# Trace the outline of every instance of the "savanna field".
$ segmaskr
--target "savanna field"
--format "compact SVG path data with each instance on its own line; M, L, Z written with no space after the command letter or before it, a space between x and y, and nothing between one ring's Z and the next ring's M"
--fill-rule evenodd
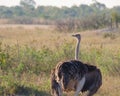
M72 59L74 59L74 53L76 42L76 41L71 35L75 33L76 32L59 32L53 27L55 26L33 25L0 25L0 96L35 96L51 96L50 93L50 73L51 69L55 67L58 62L61 61ZM105 30L94 30L90 31L78 32L76 33L80 33L82 37L79 57L82 62L88 62L93 65L95 65L100 68L102 73L103 83L101 87L97 93L93 96L120 96L120 29L116 29L118 30L112 30L109 32ZM73 92L63 95L65 96L73 96Z

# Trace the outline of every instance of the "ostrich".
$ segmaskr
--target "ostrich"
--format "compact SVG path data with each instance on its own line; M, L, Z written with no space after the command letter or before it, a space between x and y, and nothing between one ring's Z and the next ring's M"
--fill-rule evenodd
M81 38L80 34L76 34L71 36L76 37L78 42L77 43L75 54L75 60L70 60L62 62L59 62L55 68L51 71L51 87L52 91L51 92L53 96L62 96L62 92L64 91L68 92L69 91L75 91L75 92L74 96L78 96L80 92L84 92L87 91L87 92L86 96L91 96L97 92L97 91L100 87L102 83L102 78L100 70L95 66L84 63L78 60L79 47L80 45Z

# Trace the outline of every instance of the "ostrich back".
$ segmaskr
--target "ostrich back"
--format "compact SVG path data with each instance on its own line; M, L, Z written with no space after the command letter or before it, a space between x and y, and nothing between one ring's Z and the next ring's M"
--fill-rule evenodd
M71 61L62 62L58 63L58 64L55 69L56 80L59 82L61 82L62 89L65 91L76 90L76 87L79 81L80 80L81 80L84 75L85 74L89 71L88 70L87 66L81 62L76 60L69 60Z

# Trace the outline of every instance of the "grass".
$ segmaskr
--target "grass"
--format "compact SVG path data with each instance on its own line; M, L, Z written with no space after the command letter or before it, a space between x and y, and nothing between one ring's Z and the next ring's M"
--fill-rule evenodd
M0 42L1 40L0 49L0 75L1 73L0 80L0 95L4 96L11 95L35 96L50 96L50 72L53 67L60 61L63 61L69 59L73 59L74 57L74 51L76 40L70 36L74 33L60 33L55 30L54 27L49 26L45 27L37 26L24 26L18 25L12 26L8 25L6 26L0 26ZM120 37L120 33L118 32L112 33L108 33L92 31L86 31L80 33L82 36L81 47L79 56L81 60L97 66L101 69L103 77L103 84L99 91L94 95L97 96L118 96L120 93L120 70L119 72L120 66L120 43L119 45ZM73 93L69 93L68 96L73 96ZM111 37L114 36L114 38Z

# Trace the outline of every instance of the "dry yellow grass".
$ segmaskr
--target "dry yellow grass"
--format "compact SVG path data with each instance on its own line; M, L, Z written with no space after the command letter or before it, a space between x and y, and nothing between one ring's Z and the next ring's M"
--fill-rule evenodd
M59 46L61 45L65 42L72 42L74 45L76 41L70 35L74 33L60 33L56 32L53 26L43 26L19 25L10 25L4 26L6 25L1 25L0 28L0 39L3 44L12 45L16 44L23 45L27 45L38 49L44 46L46 46L53 49L57 47L55 46ZM81 50L84 49L87 51L88 50L91 48L100 48L102 47L108 50L110 50L116 57L116 55L119 51L120 54L120 35L119 33L115 33L116 38L112 39L110 37L104 38L104 34L106 33L102 33L95 31L86 31L80 33L82 36L81 46ZM95 96L119 96L120 92L120 77L114 76L107 76L103 74L103 84L99 91L98 92Z
M15 45L13 44L19 43L21 45L28 45L33 46L39 48L44 45L51 47L54 47L54 45L62 43L65 41L67 42L71 42L75 39L71 38L71 34L74 34L72 33L58 33L55 31L53 26L46 26L30 25L0 25L0 39L4 44ZM87 32L81 32L82 38L82 42L81 46L84 48L85 47L91 46L100 47L101 45L106 48L113 49L115 48L116 50L120 48L119 43L120 39L117 35L115 39L105 38L104 40L103 35L105 33L102 33L94 31L88 32L90 31L85 31Z
M28 25L22 26L24 25L13 26L7 25L7 27L6 27L2 25L1 27L0 25L0 40L4 43L2 44L6 44L13 45L19 43L19 45L27 45L32 46L37 48L41 48L40 47L45 45L49 47L53 47L55 43L59 43L59 41L64 41L64 39L63 38L65 38L64 34L58 34L54 31L54 27L50 26L48 27L50 28L43 26L32 26L30 25L26 26ZM59 39L58 40L58 41L55 40ZM64 37L62 38L60 37Z

